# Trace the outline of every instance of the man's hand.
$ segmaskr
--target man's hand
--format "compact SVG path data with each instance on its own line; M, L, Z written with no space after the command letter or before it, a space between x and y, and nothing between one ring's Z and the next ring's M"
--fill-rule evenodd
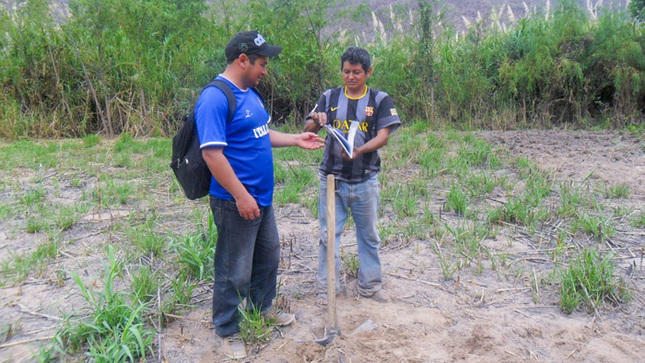
M355 160L358 156L375 151L387 144L391 128L392 127L387 127L378 131L376 137L375 137L363 145L359 147L355 147L353 151L353 157L351 158L341 149L341 156L346 160Z
M249 220L257 219L260 215L259 207L255 199L248 193L236 199L236 203L239 213L244 219Z
M353 150L353 154L351 158L341 147L341 155L343 159L350 161L355 159L360 155L363 153L360 147L355 147Z
M239 214L245 219L250 220L257 218L260 214L258 205L254 198L253 198L239 180L223 152L223 147L210 147L202 150L202 154L214 177L235 199Z
M319 126L322 127L327 123L327 113L323 112L315 112L310 115L311 119Z
M304 131L317 133L328 122L327 113L323 112L313 112L307 116L304 128Z
M303 149L313 150L318 149L324 147L324 139L321 138L314 133L310 132L303 132L303 133L296 135L296 145Z

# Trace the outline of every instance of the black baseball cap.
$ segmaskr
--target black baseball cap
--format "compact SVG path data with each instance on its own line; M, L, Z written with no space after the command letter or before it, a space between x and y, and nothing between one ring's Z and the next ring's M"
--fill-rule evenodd
M250 31L246 32L242 32L237 34L230 40L225 49L225 52L227 61L231 61L238 58L243 53L247 55L255 54L267 57L273 57L278 55L283 48L280 46L269 45L261 34L257 31Z

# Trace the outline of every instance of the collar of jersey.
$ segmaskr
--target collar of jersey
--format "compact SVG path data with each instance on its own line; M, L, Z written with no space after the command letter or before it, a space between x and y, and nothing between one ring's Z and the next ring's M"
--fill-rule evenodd
M224 74L220 73L219 76L224 79L231 83L233 85L239 90L242 92L248 92L249 88L248 88L245 90L242 89L232 81L224 76L222 75Z
M363 94L359 97L353 98L355 97L350 97L347 93L347 86L344 86L343 89L344 95L349 99L353 100L357 100L362 98L367 94L368 88L365 84L365 90Z

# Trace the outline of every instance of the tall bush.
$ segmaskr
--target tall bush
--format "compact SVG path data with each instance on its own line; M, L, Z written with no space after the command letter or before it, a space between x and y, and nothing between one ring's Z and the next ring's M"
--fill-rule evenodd
M323 90L340 84L339 57L349 44L366 47L373 56L374 73L369 85L390 92L404 120L425 120L465 127L528 127L570 124L622 126L642 122L645 105L645 24L634 22L628 13L607 11L589 17L571 0L562 0L554 12L530 12L520 20L504 18L498 9L492 18L475 20L464 33L457 31L443 20L440 0L419 0L415 14L394 6L385 25L364 5L351 11L352 18L360 14L374 22L373 39L328 33L328 22L348 21L335 0L250 0L245 2L192 0L71 0L62 18L53 16L47 0L26 0L16 10L0 9L0 138L82 136L90 133L148 135L169 135L175 128L203 85L225 68L224 45L236 32L258 28L270 42L284 46L284 52L269 64L270 72L260 88L275 121L299 124Z

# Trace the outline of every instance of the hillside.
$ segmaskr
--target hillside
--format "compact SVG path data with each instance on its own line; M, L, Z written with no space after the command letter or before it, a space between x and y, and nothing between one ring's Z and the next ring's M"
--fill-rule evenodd
M451 24L459 31L464 31L467 27L464 18L474 24L479 14L487 22L491 22L491 15L499 14L500 23L509 24L513 22L512 18L518 19L526 15L526 8L533 12L542 13L548 8L552 11L556 8L558 1L538 0L438 0L438 6L443 14L444 24ZM406 12L416 14L419 6L419 0L388 1L384 0L352 0L346 2L346 6L340 8L345 11L356 9L363 4L374 12L386 28L390 27L391 21L391 9L396 13ZM359 36L364 32L368 37L373 34L372 19L369 15L361 22L345 22L341 25L337 25L331 22L330 29L334 31L345 29ZM580 6L588 12L590 7L596 11L609 8L618 9L625 9L629 0L612 0L608 1L598 0L577 0ZM510 7L512 15L509 11Z

